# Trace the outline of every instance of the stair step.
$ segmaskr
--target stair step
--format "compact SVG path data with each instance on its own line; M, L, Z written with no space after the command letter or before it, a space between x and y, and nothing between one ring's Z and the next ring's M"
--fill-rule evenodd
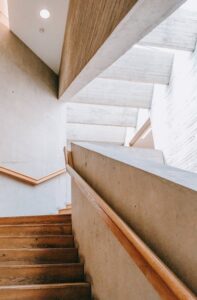
M73 264L67 264L45 265L30 265L24 266L18 265L14 266L0 266L0 286L12 285L39 284L57 283L76 282L84 281L84 271L83 264L79 263L75 263Z
M58 215L47 215L29 216L11 217L6 217L0 218L0 225L5 225L24 224L46 224L63 223L63 224L67 223L71 223L71 215L60 215L56 214Z
M57 236L50 235L48 236L37 236L31 237L33 236L27 237L29 236L21 237L10 236L8 237L0 237L0 249L12 249L23 248L21 249L28 248L73 248L74 246L74 239L72 235L64 235L66 236L61 235Z
M44 264L74 263L78 262L78 252L77 248L46 248L42 249L10 249L0 250L0 267L1 265L2 264L11 265Z
M28 225L0 225L0 236L23 236L28 235L26 236L41 235L51 235L72 234L72 228L71 224L45 224L35 225L30 224Z
M60 215L68 215L72 213L72 209L70 208L63 208L65 209L60 209L59 212Z
M16 286L4 287L6 286L0 287L0 299L7 300L64 300L91 300L91 291L89 283L68 283L66 284L50 284L36 285Z
M72 234L71 214L61 215L29 216L0 218L0 299L5 300L85 300L91 300L91 289L90 284L84 282L84 265L79 263L78 250L74 246L74 238Z

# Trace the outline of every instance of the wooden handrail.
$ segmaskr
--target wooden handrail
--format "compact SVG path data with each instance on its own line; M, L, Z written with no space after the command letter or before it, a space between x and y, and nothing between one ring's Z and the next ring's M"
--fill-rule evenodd
M66 172L66 169L61 169L55 172L51 173L50 174L39 179L36 179L29 176L27 176L23 174L4 167L0 167L0 173L1 173L14 179L30 185L35 186L47 181L62 174Z
M66 149L68 148L64 147L64 151L65 161L65 166L70 165L72 167L73 167L73 163L72 152Z
M92 204L119 241L126 250L130 256L159 294L162 299L169 300L193 300L197 299L196 297L176 276L148 247L135 233L116 213L90 186L74 169L73 167L69 165L67 160L66 168L68 172L81 191L84 195Z
M130 147L134 145L141 137L145 132L151 125L151 122L150 117L140 128L135 134L129 144Z

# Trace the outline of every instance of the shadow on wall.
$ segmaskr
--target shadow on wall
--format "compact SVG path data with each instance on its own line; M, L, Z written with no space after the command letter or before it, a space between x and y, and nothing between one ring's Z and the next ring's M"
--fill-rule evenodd
M47 66L18 38L11 32L9 30L6 26L0 23L0 53L6 67L7 72L12 72L11 66L15 65L22 72L27 76L27 79L32 81L41 88L51 94L57 98L58 76ZM14 90L11 91L14 93Z

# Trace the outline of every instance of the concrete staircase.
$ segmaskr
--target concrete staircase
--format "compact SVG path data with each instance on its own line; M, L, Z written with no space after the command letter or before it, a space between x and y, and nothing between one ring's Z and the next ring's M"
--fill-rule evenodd
M62 299L71 300L87 300L91 299L91 294L90 285L84 281L84 268L83 264L79 262L78 252L74 245L74 239L72 234L71 215L56 215L24 217L0 218L0 299L7 300L27 300L31 299L42 300L58 300Z

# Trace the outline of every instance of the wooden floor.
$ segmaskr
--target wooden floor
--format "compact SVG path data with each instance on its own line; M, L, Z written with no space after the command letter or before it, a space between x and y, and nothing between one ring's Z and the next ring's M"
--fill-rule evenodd
M89 284L84 280L84 268L83 264L79 262L78 252L75 247L72 233L71 214L63 215L34 216L26 217L0 218L0 299L5 300L65 300L91 300L91 289Z

